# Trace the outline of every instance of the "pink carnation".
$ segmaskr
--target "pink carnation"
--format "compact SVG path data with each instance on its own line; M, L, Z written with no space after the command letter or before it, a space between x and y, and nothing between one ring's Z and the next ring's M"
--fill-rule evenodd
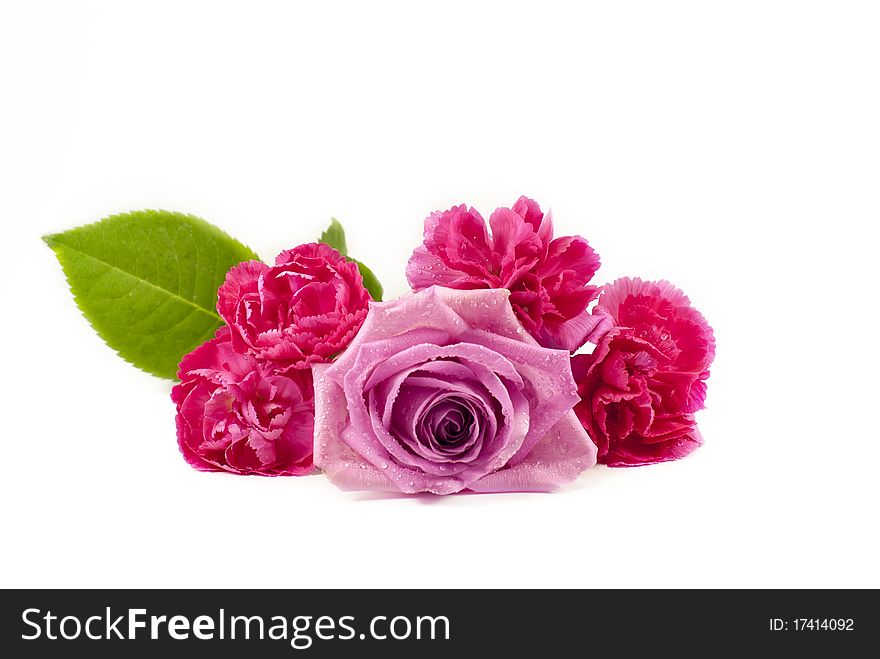
M181 382L172 389L172 399L177 406L177 431L179 448L187 462L197 469L208 471L227 471L239 474L281 475L301 475L313 471L314 408L312 379L310 370L293 370L287 374L280 374L257 362L253 357L239 353L232 348L228 328L222 327L215 337L183 358L178 375Z
M702 443L693 414L703 408L710 365L714 357L715 345L712 329L683 293L666 281L653 282L624 278L606 286L597 305L596 316L607 315L615 326L600 340L593 354L572 357L572 366L581 399L575 410L598 449L598 462L612 466L634 466L682 458Z
M554 239L550 214L543 214L537 203L521 196L511 208L498 208L490 217L491 239L484 220L475 209L461 205L444 212L435 212L426 219L423 244L414 251L406 270L408 281L415 291L438 285L463 290L505 288L511 291L510 302L519 320L541 345L551 348L562 348L573 352L585 343L598 322L586 309L596 297L600 288L588 284L600 265L599 257L582 237L571 236Z
M231 269L218 293L218 312L230 328L233 349L282 368L308 368L311 364L327 361L345 348L356 334L366 316L370 296L364 286L356 263L349 261L328 245L312 243L279 253L274 268L258 261L244 262Z

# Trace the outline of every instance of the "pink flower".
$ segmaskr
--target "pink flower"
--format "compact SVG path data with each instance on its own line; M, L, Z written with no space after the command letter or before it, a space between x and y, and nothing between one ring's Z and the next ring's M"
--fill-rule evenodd
M514 316L506 290L462 291L435 287L389 302L372 304L363 327L346 352L334 364L314 366L316 407L315 462L341 488L448 494L466 489L479 492L548 491L570 481L595 462L595 449L571 408L578 399L568 352L539 347Z
M634 466L682 458L702 443L693 414L703 408L710 365L714 357L715 345L712 329L683 293L666 281L652 282L624 277L605 287L596 308L596 315L608 314L615 326L600 340L593 354L573 356L572 366L582 400L575 409L585 428L597 445L599 462L613 466Z
M535 201L521 196L511 208L498 208L490 217L491 239L485 221L475 209L461 205L444 212L435 212L425 220L424 244L414 251L406 270L408 281L414 290L422 290L434 284L457 289L505 288L511 291L510 302L520 321L538 342L545 347L566 349L573 352L585 343L598 321L587 312L587 305L597 297L599 288L588 284L599 267L599 257L582 237L572 236L553 239L551 214L544 215Z
M245 262L231 269L218 293L218 312L230 328L233 348L282 369L307 368L313 363L326 361L345 348L357 332L366 316L370 295L364 287L356 263L347 260L335 250L324 244L311 243L278 254L274 268L258 261Z
M239 474L281 475L301 475L313 471L313 444L314 410L312 377L309 370L293 370L286 374L276 373L250 356L238 353L233 349L228 328L222 327L215 338L205 343L183 358L178 373L181 382L172 389L172 399L177 406L177 431L179 448L188 463L198 469L208 471L227 471Z

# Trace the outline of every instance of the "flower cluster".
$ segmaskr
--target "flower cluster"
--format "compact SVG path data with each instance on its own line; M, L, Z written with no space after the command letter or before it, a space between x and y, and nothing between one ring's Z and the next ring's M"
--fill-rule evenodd
M372 301L355 263L324 244L307 244L281 253L273 266L250 260L231 269L218 293L217 311L226 323L213 338L183 358L172 397L177 406L178 442L185 458L194 468L243 474L302 475L318 467L339 487L410 493L549 491L569 482L597 462L615 467L642 465L684 457L703 442L693 417L703 406L715 345L712 329L682 292L667 282L625 278L603 287L592 282L601 262L582 236L554 237L551 217L524 196L510 207L494 210L487 223L475 209L460 205L426 218L423 243L412 254L405 271L413 292L388 302Z
M241 474L300 475L313 471L314 398L311 365L327 361L346 348L363 323L370 298L356 266L333 249L323 244L306 244L279 254L273 267L257 261L244 262L230 270L218 293L217 311L225 322L215 337L182 359L178 375L181 381L171 392L177 407L178 443L187 462L201 470L223 470Z

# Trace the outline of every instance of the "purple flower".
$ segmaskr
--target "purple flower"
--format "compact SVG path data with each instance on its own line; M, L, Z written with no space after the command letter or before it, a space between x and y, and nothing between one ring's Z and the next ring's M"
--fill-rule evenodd
M595 462L596 450L571 408L578 400L568 352L540 347L517 320L504 289L464 291L435 287L386 303L372 303L366 321L347 351L334 364L314 365L316 414L315 463L342 489L369 489L446 494L466 489L483 492L551 490L570 481Z

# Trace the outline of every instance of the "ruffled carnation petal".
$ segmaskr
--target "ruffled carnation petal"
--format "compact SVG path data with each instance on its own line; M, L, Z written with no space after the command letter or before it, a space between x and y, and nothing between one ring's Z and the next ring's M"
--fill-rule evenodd
M179 447L186 461L195 468L208 471L228 471L241 474L280 475L299 475L313 472L313 452L314 406L310 372L297 371L289 375L279 374L249 355L239 353L233 348L228 328L222 327L216 336L183 358L179 371L180 383L173 388L171 396L177 407L176 423Z
M599 257L582 237L574 236L552 239L552 222L549 213L545 215L533 200L522 197L510 208L499 208L490 216L491 238L483 220L477 212L462 205L443 212L434 213L425 220L425 241L414 252L407 266L407 279L414 290L419 291L434 285L464 290L491 288L505 288L511 292L510 302L523 325L545 347L562 348L574 353L589 336L587 306L595 299L599 289L589 283L599 266Z
M546 254L546 247L551 241L553 232L551 214L549 211L545 216L537 202L525 196L520 196L512 207L512 210L521 217L527 223L532 226L533 230L541 241Z
M616 326L604 333L592 355L576 355L572 360L572 369L582 400L574 410L598 448L599 461L610 466L634 466L677 459L689 454L702 443L693 414L704 406L709 365L714 357L714 334L701 314L690 306L689 298L668 282L647 282L637 278L623 278L605 287L594 312L612 318Z
M365 318L370 297L364 286L356 263L348 260L330 246L311 242L280 253L272 267L255 261L246 262L230 270L224 283L219 290L218 311L229 327L232 345L235 350L248 354L278 370L307 369L314 363L327 361L344 349L353 338Z

